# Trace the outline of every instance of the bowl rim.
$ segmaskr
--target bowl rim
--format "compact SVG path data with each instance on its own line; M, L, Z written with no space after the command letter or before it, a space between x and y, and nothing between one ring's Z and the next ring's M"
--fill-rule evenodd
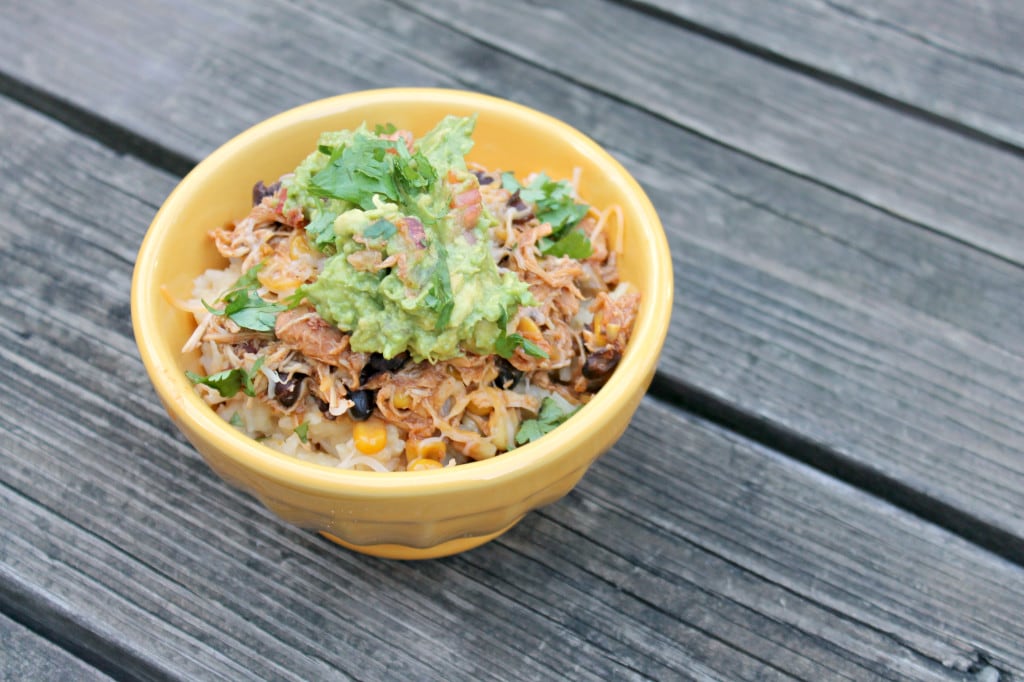
M651 378L668 330L674 295L672 261L663 227L651 201L637 181L612 155L581 131L543 112L512 101L477 92L451 89L403 87L357 91L316 100L281 112L240 132L201 161L178 183L155 214L139 248L131 284L132 323L137 347L156 392L173 418L185 423L214 447L250 471L255 471L288 487L328 494L340 492L367 497L384 497L399 494L434 494L472 482L523 476L558 459L584 433L599 429L632 382ZM626 194L642 214L650 257L645 263L649 280L662 285L643 292L642 307L649 307L648 324L634 330L629 345L659 351L645 355L627 350L615 372L603 388L565 424L533 442L515 448L514 456L504 455L445 468L421 471L381 472L348 470L312 463L278 451L249 438L220 417L198 395L182 372L177 372L173 350L147 340L159 337L159 324L143 303L153 299L161 285L146 274L158 260L180 207L187 203L193 190L215 174L222 163L246 146L307 119L317 119L372 105L409 105L417 103L438 103L508 115L565 139L574 150L626 186Z

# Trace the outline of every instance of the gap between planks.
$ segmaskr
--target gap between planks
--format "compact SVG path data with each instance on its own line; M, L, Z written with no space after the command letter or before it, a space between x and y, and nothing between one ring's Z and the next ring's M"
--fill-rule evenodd
M952 505L848 457L839 452L761 416L744 411L705 390L658 371L648 392L649 396L713 423L816 469L946 530L1017 565L1024 567L1024 539Z

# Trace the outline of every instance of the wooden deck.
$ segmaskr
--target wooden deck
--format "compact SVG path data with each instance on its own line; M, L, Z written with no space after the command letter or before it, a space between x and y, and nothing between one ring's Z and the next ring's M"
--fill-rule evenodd
M574 0L559 3L383 0L69 3L43 0L8 7L0 29L0 504L0 679L542 680L589 679L1024 680L1024 3L1007 0L781 0ZM674 319L654 384L625 436L564 500L532 514L500 539L466 554L429 562L393 562L357 555L280 522L254 500L222 484L177 432L155 398L135 349L129 314L129 286L136 250L155 211L187 169L230 137L269 115L323 96L396 84L453 87L500 95L560 117L606 146L645 185L669 233L677 285Z

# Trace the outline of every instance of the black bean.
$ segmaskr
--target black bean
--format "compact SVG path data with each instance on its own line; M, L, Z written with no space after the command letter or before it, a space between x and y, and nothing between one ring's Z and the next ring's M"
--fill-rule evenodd
M474 169L473 173L477 178L480 185L486 185L490 184L494 182L494 177L490 175L483 171L475 170Z
M521 199L520 192L521 191L517 190L511 194L507 202L509 207L521 212L529 208L529 205Z
M499 358L496 364L498 369L498 376L493 382L494 386L504 390L510 390L518 383L524 373L516 368L503 358Z
M588 355L582 369L583 376L592 380L606 380L611 374L619 362L621 355L615 348L607 347Z
M517 212L513 219L514 223L523 223L533 218L534 214L529 205L521 199L519 189L510 196L507 205Z
M348 398L354 403L348 411L352 418L358 421L362 421L368 419L373 412L376 400L376 391L367 389L361 389L349 393Z
M306 375L299 373L295 373L282 380L277 382L274 387L274 396L283 407L290 408L296 403L302 392L302 388Z
M252 195L252 202L254 206L259 204L263 198L276 194L281 186L280 181L274 183L269 186L266 186L261 179L253 186Z
M399 370L408 361L409 357L408 352L402 352L392 358L388 359L379 353L373 353L360 373L360 385L364 385L368 380L377 374L383 372L394 372Z
M319 409L323 414L325 419L332 421L337 418L329 410L330 406L328 402L319 397L318 395L311 393L311 396Z

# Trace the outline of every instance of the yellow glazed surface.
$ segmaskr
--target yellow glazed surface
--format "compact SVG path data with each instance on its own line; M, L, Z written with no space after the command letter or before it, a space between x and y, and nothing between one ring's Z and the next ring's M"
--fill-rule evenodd
M285 521L321 532L348 548L392 558L430 558L467 550L500 535L530 510L555 501L570 491L593 461L621 436L650 382L668 329L673 291L671 260L660 220L642 189L620 164L583 134L547 115L501 99L462 91L402 88L359 92L317 101L266 120L234 138L197 166L175 189L154 218L138 254L131 291L133 326L140 353L157 393L174 422L221 478L251 493ZM197 357L185 357L179 351L195 326L191 317L170 305L160 288L176 298L188 298L194 278L206 268L224 266L207 232L246 214L251 204L251 188L259 179L270 183L296 166L315 146L319 132L390 122L421 136L446 114L479 114L470 161L523 174L542 170L556 178L570 177L577 166L582 169L580 192L585 201L599 207L618 202L625 214L624 255L620 261L620 275L640 288L643 297L632 339L614 375L600 392L568 422L545 437L501 456L448 469L387 473L338 470L301 461L250 440L215 414L194 392L183 371L198 369Z

